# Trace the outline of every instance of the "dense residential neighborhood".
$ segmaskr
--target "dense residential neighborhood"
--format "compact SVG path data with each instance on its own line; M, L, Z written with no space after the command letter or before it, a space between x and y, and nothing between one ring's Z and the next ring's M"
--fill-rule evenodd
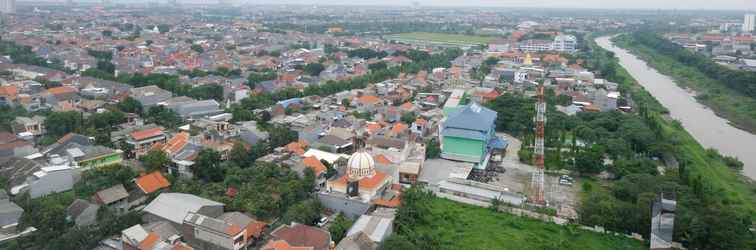
M735 207L716 218L693 219L716 205L696 206L708 201L704 189L711 189L695 171L697 163L675 147L687 142L672 133L685 133L621 67L611 54L594 43L595 36L645 22L633 14L626 19L587 16L540 18L529 15L482 15L476 10L408 9L347 7L295 10L266 5L257 10L239 10L228 4L178 5L162 4L73 3L18 4L0 14L0 225L0 249L96 249L100 250L161 249L311 249L561 249L585 249L586 244L596 249L712 249L700 224L719 229L727 225L742 236L731 243L734 249L753 243L753 194L710 203ZM559 232L560 244L543 239L522 242L522 247L472 243L466 232L435 228L476 224L466 230L501 227L496 221L511 221L507 229ZM749 56L754 39L721 35L718 46L708 50L716 59L747 64L749 60L717 52L730 49ZM713 41L712 35L667 34L668 39L698 52L696 41ZM738 159L706 150L712 162L728 171L744 166ZM364 22L365 15L384 26L380 30ZM563 239L569 234L581 240Z

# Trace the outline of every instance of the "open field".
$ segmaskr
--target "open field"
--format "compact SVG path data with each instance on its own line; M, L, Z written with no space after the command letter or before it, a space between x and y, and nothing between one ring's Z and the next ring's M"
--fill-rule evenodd
M411 33L403 33L385 36L384 38L388 40L394 40L400 42L415 44L427 44L450 45L479 45L486 44L496 38L494 37L476 36L456 34L437 33L417 32Z
M596 233L575 228L571 226L561 226L532 219L519 217L504 213L498 213L486 208L467 205L440 198L434 198L431 204L432 224L413 229L417 231L436 231L443 241L442 248L447 249L603 249L647 249L644 242L618 236Z

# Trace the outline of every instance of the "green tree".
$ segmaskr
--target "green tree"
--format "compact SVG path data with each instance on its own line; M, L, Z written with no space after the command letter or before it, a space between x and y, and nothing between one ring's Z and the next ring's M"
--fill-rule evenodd
M417 117L414 112L403 112L400 118L400 120L406 124L410 125L416 121Z
M304 70L303 68L304 73L312 76L316 76L320 74L325 68L322 63L310 63L306 65L305 64Z
M175 112L162 106L154 106L150 107L146 115L146 119L148 122L155 123L162 126L169 128L177 128L182 122L182 118Z
M272 71L266 71L262 72L254 72L250 73L247 79L248 81L248 85L252 88L254 89L256 85L257 84L264 81L273 80L277 78L277 76L276 72Z
M346 236L346 232L352 227L353 221L348 218L341 213L339 213L333 221L328 229L334 242L339 242Z
M170 25L164 24L159 24L158 26L157 24L158 30L161 34L162 34L166 33L170 31Z
M373 63L368 65L368 69L372 71L384 70L388 68L388 65L384 62L380 61L382 62Z
M426 158L428 159L432 159L440 157L441 151L440 145L436 139L431 139L426 141Z
M249 159L250 153L245 147L242 143L241 143L236 142L229 153L229 158L228 160L234 163L238 166L243 167L245 167L250 164Z
M582 174L593 174L601 172L604 168L603 161L603 152L599 148L599 147L595 145L587 149L580 151L575 157L575 163L578 170Z
M190 48L198 53L202 53L204 52L204 48L201 45L197 44L192 44L190 47Z
M49 135L56 137L60 137L69 133L75 132L79 132L82 130L84 121L83 120L83 115L76 111L66 111L64 112L53 112L48 115L45 121L45 126L47 130Z
M322 207L319 201L315 199L309 199L302 202L297 203L290 207L283 216L283 220L287 223L294 222L300 223L308 225L314 225L320 217L321 213Z
M224 180L224 175L223 170L220 166L221 160L221 156L218 152L211 149L204 149L199 152L192 169L196 177L210 182L216 182Z
M118 109L124 112L131 113L139 114L141 115L143 111L143 107L141 103L135 99L131 97L127 97L126 99L118 103L117 106Z
M416 245L406 237L401 235L393 234L380 243L380 245L378 249L383 250L414 250L418 249Z
M270 135L270 139L271 147L274 148L284 146L292 142L297 140L298 136L297 136L296 132L290 130L289 128L281 126L274 126L267 130Z
M170 165L171 161L168 157L163 151L159 150L151 150L146 154L142 156L138 159L143 163L146 168L151 171L160 170Z

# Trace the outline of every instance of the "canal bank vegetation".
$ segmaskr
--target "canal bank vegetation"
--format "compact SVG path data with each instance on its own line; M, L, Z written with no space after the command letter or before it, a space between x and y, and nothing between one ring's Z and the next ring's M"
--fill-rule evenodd
M623 34L614 38L613 42L620 47L627 49L632 53L645 61L652 67L661 73L672 77L676 83L695 92L697 100L712 109L719 115L729 120L735 126L756 134L756 83L756 72L729 69L716 63L704 56L689 51L665 39L654 33L646 32L636 32Z
M756 238L751 230L756 215L756 186L736 170L738 164L714 151L704 149L678 122L668 118L665 108L640 86L618 62L613 53L598 47L592 39L585 39L587 46L580 55L585 61L584 67L597 72L610 81L618 83L624 96L631 96L636 106L636 114L652 131L657 144L666 146L660 148L656 156L666 159L675 159L676 164L668 164L665 174L634 174L623 176L611 182L587 182L582 188L582 201L578 212L580 223L590 225L599 225L614 231L640 233L647 238L650 227L650 204L659 192L675 192L677 203L674 240L680 242L693 249L749 249L756 245ZM620 164L615 159L615 165Z

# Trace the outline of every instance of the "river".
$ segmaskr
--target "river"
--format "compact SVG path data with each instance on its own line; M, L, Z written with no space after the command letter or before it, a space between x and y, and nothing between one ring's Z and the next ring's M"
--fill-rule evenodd
M654 69L647 66L646 62L629 53L628 51L613 45L608 35L595 40L599 46L613 52L619 59L619 63L654 97L665 107L669 110L672 118L679 120L687 131L701 144L706 148L715 148L724 155L734 156L741 160L744 164L743 174L756 181L756 135L732 126L727 120L716 115L712 110L697 102L693 95L677 85L671 77L661 74Z

